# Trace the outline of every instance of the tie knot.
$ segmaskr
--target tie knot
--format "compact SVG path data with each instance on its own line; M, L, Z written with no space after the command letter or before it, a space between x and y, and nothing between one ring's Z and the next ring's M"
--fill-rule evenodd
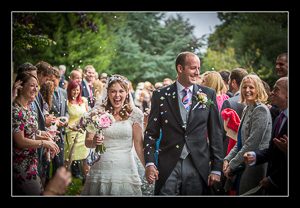
M189 92L189 88L185 88L183 89L185 92Z

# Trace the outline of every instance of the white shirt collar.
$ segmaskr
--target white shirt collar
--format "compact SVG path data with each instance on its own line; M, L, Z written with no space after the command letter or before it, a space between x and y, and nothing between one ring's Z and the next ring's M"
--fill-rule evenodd
M183 92L182 91L185 87L181 85L178 81L179 80L176 80L177 88L177 92L179 93ZM187 88L190 90L190 93L193 93L193 85Z

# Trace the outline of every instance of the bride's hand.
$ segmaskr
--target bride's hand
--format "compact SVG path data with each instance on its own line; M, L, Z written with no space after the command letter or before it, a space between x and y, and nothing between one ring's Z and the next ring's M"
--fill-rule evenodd
M158 180L158 176L159 172L156 170L154 166L150 165L151 166L146 167L145 173L145 177L148 183L149 184L153 184L155 180Z
M102 139L99 135L95 134L93 138L93 143L96 145L102 145L103 141L103 136Z

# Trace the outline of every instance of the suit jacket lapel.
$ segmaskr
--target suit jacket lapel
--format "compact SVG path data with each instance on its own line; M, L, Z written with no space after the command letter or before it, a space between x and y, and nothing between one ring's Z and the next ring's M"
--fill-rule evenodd
M170 106L170 108L174 116L178 122L179 122L180 126L184 126L183 121L181 117L180 112L178 100L178 96L176 82L171 85L169 91L166 92L171 94L169 95L171 96L164 96L166 97L168 102Z

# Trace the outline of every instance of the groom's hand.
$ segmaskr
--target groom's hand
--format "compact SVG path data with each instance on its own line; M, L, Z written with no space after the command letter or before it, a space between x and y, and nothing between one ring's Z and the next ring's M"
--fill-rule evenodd
M214 184L215 183L221 182L220 181L220 176L217 174L211 173L208 178L208 186L210 186Z
M151 166L146 167L145 173L145 177L149 184L153 184L155 180L158 180L158 172L153 165L149 165Z

